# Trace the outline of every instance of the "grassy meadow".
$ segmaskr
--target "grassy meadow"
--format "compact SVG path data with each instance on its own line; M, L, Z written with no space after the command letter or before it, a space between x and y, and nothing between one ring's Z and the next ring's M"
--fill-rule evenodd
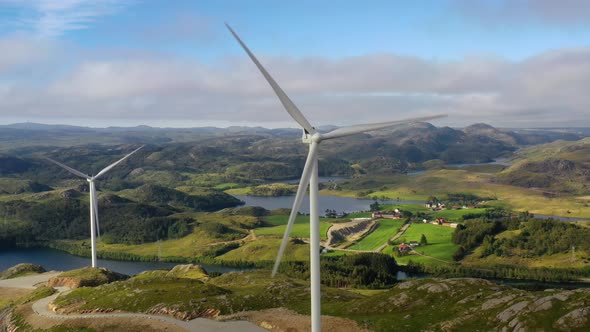
M420 241L422 234L424 234L427 240L428 244L415 247L415 251L420 253L449 263L453 263L452 256L458 248L458 246L452 243L451 239L454 229L449 227L430 224L412 224L406 231L396 242L400 243L403 242L407 243L411 241ZM409 255L402 257L396 257L397 262L404 264L411 260L416 262L435 263L438 261L425 257L421 257L414 255ZM393 252L394 247L388 247L389 251Z
M377 227L369 234L361 239L361 240L350 246L346 249L363 250L374 250L386 243L392 237L396 234L404 223L404 221L399 219L380 219L377 224Z
M452 170L430 170L419 175L370 176L363 178L344 181L342 185L343 190L323 190L322 194L328 195L351 196L356 196L360 193L370 191L368 197L409 200L427 200L431 195L442 199L449 193L469 193L484 197L490 197L494 199L487 204L506 207L516 211L527 211L538 214L586 218L590 218L590 201L583 196L546 197L542 191L531 188L525 188L501 184L493 183L494 174L470 172L462 169ZM376 183L381 183L379 190L373 191Z

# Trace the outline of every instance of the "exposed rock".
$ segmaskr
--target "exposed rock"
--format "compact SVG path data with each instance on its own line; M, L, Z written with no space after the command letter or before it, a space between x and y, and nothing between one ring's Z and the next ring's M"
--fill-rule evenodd
M483 296L483 293L479 292L480 293L473 294L457 302L457 303L461 304L465 304L466 303L471 302L480 298Z
M406 281L399 284L395 286L396 288L401 289L407 289L411 288L417 284L418 284L418 281L416 280L409 280L411 281Z
M451 290L450 286L445 283L429 283L416 288L419 290L425 290L429 293L439 293L449 291Z
M571 295L575 294L574 293L573 291L564 291L553 295L554 297L555 298L561 301L567 301Z
M217 317L220 313L219 309L209 308L198 310L194 310L190 312L164 306L163 304L158 304L148 311L148 314L165 315L173 317L177 319L183 320L187 321L200 317L212 318Z
M558 319L553 326L561 330L568 331L585 327L589 320L590 316L590 307L585 307L583 308L579 308L572 311Z
M47 271L41 266L36 264L26 263L22 263L14 266L0 273L0 280L13 278L13 277L28 273L43 273Z
M59 195L63 198L75 198L80 196L80 192L77 191L73 189L68 189L66 190L65 190Z
M495 318L503 322L507 322L513 318L513 317L518 315L523 309L527 307L530 302L528 301L522 301L513 305L501 312Z
M104 268L97 268L88 267L80 269L64 272L56 277L52 278L47 281L47 285L51 287L63 287L63 286L71 288L88 287L97 286L115 281L124 280L130 277Z
M553 306L553 300L556 300L555 296L547 296L539 299L532 303L531 308L529 309L531 312L535 312L547 310L551 309Z
M392 305L399 307L405 305L411 301L410 295L409 297L406 292L403 292L394 297L389 298L388 302L389 301Z
M482 304L481 309L484 310L488 310L510 301L516 297L516 295L511 294L498 298L494 298L487 301Z
M139 176L145 173L145 170L142 168L137 168L133 170L129 173L129 176L134 177Z

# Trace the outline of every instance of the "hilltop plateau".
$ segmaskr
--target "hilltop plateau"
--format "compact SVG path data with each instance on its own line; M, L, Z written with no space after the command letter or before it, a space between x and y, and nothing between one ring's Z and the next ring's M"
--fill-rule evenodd
M224 273L219 276L209 276L201 267L184 265L168 271L159 270L143 272L126 280L109 282L98 286L83 287L59 295L48 305L59 320L54 329L70 330L76 327L91 326L98 331L129 329L164 315L173 318L179 322L205 318L223 321L242 319L248 320L268 330L307 330L309 322L309 281L281 274L275 278L269 278L269 270ZM453 331L460 330L495 331L504 330L584 331L590 328L590 289L547 289L535 292L522 290L476 278L425 278L387 284L376 289L334 288L322 285L323 326L326 331L335 331L344 328L348 331L404 331L427 330ZM7 317L1 324L22 329L31 329L40 319L35 311L30 310L31 306L55 292L49 287L41 286L25 295L17 295ZM125 312L145 314L142 316L123 316ZM379 265L368 265L367 269L375 269ZM64 274L76 275L80 272L71 271ZM333 270L327 266L327 273Z

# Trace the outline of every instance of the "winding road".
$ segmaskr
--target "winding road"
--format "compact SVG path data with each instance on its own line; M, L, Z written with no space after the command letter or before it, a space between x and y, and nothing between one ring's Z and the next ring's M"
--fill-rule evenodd
M48 297L43 298L33 303L32 308L35 314L47 318L64 320L71 319L101 319L124 318L136 318L150 320L155 320L177 326L188 331L217 332L233 331L248 332L261 332L268 331L248 321L231 321L223 322L202 318L198 318L188 321L179 320L168 316L134 313L114 313L76 314L67 315L53 312L48 310L48 305L63 292L71 290L66 287L56 287L58 292ZM0 280L0 287L33 289L38 285L62 273L53 271L41 274L5 280Z

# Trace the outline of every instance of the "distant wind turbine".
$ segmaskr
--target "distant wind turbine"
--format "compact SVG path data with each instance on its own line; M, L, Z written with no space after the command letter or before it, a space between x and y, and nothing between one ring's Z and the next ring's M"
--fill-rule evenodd
M98 213L98 203L95 186L95 180L102 176L114 167L125 160L145 146L141 146L124 157L106 167L94 176L90 176L52 159L47 157L45 159L61 167L74 175L84 178L89 182L90 202L90 219L91 241L91 251L92 267L97 268L96 235L100 236Z
M295 198L286 229L275 263L272 273L273 278L276 275L280 262L286 248L295 219L305 194L306 189L309 183L310 215L310 254L311 284L311 324L313 332L321 332L321 304L320 281L320 228L318 208L318 198L319 194L318 187L318 145L323 141L390 127L436 119L447 116L442 115L414 118L403 120L369 124L356 125L339 128L321 135L309 122L248 48L227 23L226 26L254 63L270 85L289 114L303 129L304 133L302 142L309 145L309 151Z

